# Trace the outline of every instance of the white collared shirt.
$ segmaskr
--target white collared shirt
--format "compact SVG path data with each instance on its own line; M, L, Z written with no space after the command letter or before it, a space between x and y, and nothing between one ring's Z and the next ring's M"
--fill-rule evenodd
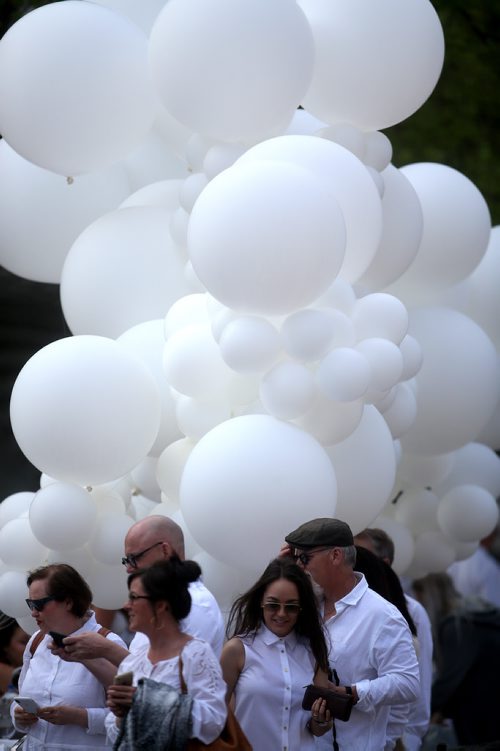
M336 733L340 751L383 751L385 743L390 704L403 704L414 701L419 696L419 668L410 630L404 618L395 607L368 587L365 577L358 572L354 572L359 583L344 597L335 603L336 613L324 624L330 639L329 662L338 674L340 685L355 686L359 699L347 722L336 721ZM332 741L330 734L316 740L317 746L331 751Z
M106 693L104 687L84 665L78 662L65 661L51 652L48 645L53 639L48 635L40 642L32 656L29 648L38 631L30 639L24 652L23 665L19 679L19 694L32 698L42 707L62 704L87 708L88 729L75 725L56 725L40 719L28 729L22 726L16 726L20 731L28 733L24 746L25 751L34 751L40 749L45 751L85 749L100 749L108 745L105 732L105 716L110 712L106 708ZM93 613L83 626L71 635L77 635L88 631L97 632L100 628ZM127 648L122 639L114 633L109 633L106 638ZM14 721L14 710L17 705L13 701L11 711Z
M224 621L218 604L215 598L199 579L189 585L189 590L192 600L191 610L188 616L180 622L180 627L183 632L207 642L212 648L215 654L219 659L224 641ZM150 643L145 634L138 632L134 637L128 649L133 653Z
M245 651L245 664L234 690L235 714L254 749L258 751L306 751L315 748L313 737L305 727L311 711L302 710L301 705L305 686L313 681L314 669L314 659L309 646L293 632L282 638L277 636L262 625L255 636L240 637Z

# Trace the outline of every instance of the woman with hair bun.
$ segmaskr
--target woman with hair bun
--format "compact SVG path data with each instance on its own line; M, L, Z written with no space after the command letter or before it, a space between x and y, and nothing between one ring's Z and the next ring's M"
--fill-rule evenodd
M108 690L108 704L113 714L106 720L108 737L114 744L114 749L133 749L180 748L191 737L210 744L221 732L226 722L225 687L219 663L212 649L207 643L181 631L179 622L187 616L191 607L189 584L197 580L201 574L201 569L195 561L182 561L175 555L169 559L156 562L148 568L132 572L128 577L129 598L124 607L129 613L129 628L133 631L144 633L149 639L138 651L128 655L119 666L117 674L132 673L132 685L112 685Z

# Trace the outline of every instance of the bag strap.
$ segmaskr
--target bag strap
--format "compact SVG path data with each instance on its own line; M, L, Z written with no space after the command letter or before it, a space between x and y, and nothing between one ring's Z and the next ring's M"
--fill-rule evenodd
M44 639L45 635L42 631L39 631L33 640L30 646L30 653L32 658L33 656L43 639ZM97 632L106 638L111 632L111 630L105 627L101 627Z

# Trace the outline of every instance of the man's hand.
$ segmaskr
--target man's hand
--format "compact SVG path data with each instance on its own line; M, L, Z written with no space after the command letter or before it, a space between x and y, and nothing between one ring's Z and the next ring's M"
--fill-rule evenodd
M37 715L27 712L19 706L16 706L14 712L15 720L16 724L27 727L32 725L36 723L38 719Z
M78 635L65 637L63 641L64 647L60 648L54 647L51 652L69 661L79 661L101 657L107 657L109 643L106 637L96 632L85 632Z
M84 708L67 705L55 705L53 706L43 707L39 709L38 716L43 719L52 724L59 725L65 725L69 724L78 725L82 727L87 727L87 712Z

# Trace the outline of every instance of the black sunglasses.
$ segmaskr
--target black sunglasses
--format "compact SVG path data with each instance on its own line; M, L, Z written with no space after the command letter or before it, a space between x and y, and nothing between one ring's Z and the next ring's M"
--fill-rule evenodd
M122 564L125 566L129 565L133 568L137 568L137 563L140 558L155 547L163 544L163 540L159 542L155 543L141 552L128 554L121 559Z
M282 607L287 615L294 615L300 612L301 608L300 604L294 603L265 602L261 605L262 609L266 611L271 614L277 614Z
M303 552L294 556L296 561L300 561L303 566L307 566L310 561L316 553L318 553L333 549L331 545L327 547L319 548L309 552Z
M31 611L35 610L40 612L44 609L45 605L52 601L55 601L56 598L53 596L48 596L38 599L29 599L29 598L25 600L28 607Z

